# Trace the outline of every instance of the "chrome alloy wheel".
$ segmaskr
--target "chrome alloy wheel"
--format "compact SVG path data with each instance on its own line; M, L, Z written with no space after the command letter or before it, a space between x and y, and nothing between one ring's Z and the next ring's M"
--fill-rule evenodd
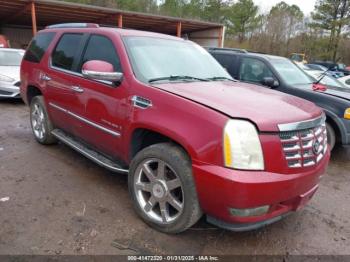
M137 201L143 212L153 221L159 224L163 225L171 223L182 214L184 207L184 194L181 181L179 177L173 169L165 162L159 159L148 159L140 163L136 170L136 174L134 178L134 189Z
M45 117L43 109L40 104L36 103L31 113L31 119L33 131L35 136L40 140L42 140L44 137L46 132L45 123Z

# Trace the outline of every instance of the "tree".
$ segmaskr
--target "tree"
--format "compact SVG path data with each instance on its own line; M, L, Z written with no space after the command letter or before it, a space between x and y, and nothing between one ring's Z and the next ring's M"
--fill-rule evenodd
M328 43L327 52L328 57L335 61L337 57L338 48L342 33L344 29L347 29L350 19L350 0L318 0L318 1L315 7L315 12L312 13L312 17L314 21L312 25L313 27L322 29L329 33L329 39Z
M245 39L247 33L253 31L258 25L259 18L258 16L258 6L256 6L252 0L238 0L238 2L233 4L229 7L227 11L226 23L229 29L228 32L230 34L238 34L239 43L242 43Z

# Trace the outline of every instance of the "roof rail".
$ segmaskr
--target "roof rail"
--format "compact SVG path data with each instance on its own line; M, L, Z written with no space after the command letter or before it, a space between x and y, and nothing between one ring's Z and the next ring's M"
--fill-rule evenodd
M233 51L241 53L248 53L248 51L244 49L234 48L226 48L212 47L208 47L207 50L209 50L216 51L214 50L221 51Z
M46 26L46 29L66 28L98 28L99 26L98 24L90 23L63 23L61 24L57 24Z

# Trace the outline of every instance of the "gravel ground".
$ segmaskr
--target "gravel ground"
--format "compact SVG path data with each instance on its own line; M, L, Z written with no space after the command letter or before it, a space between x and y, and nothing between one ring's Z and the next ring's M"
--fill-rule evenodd
M339 147L333 153L331 163L317 193L305 209L263 229L251 232L238 233L226 231L210 225L203 220L186 232L178 235L166 235L151 229L140 220L133 211L127 188L127 179L125 175L115 175L91 162L71 149L61 144L53 146L42 146L34 141L29 125L28 108L20 102L0 101L0 200L9 196L9 201L0 201L0 254L95 254L210 254L214 255L231 254L272 254L277 255L300 254L322 255L350 254L350 149Z

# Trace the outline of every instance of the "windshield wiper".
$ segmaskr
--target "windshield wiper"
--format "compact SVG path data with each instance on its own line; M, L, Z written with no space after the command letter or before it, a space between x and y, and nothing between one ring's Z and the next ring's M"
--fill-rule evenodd
M154 78L149 80L148 82L150 83L154 82L167 80L171 81L182 80L190 80L205 81L209 81L208 79L200 78L191 76L183 75L170 75L172 76L164 77Z
M207 78L207 80L214 81L222 80L226 80L234 82L236 82L238 81L232 78L218 76L216 77Z
M316 85L320 83L327 74L328 72L332 70L332 68L330 65L327 70L322 73L319 78L319 79L312 83ZM340 57L336 60L335 64L336 62L336 64L340 61L341 57Z

